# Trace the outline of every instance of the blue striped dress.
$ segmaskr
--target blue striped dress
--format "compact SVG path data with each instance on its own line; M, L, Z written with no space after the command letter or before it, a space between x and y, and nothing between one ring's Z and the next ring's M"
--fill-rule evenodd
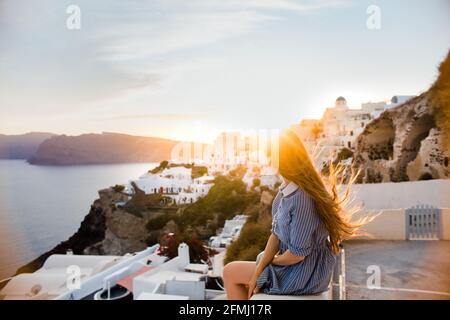
M272 231L279 239L279 255L288 250L293 254L306 257L303 261L289 266L281 266L270 264L263 270L257 281L257 285L265 294L294 295L311 295L318 294L327 290L329 285L336 258L327 245L328 239L328 233L319 216L313 199L294 183L290 183L281 187L273 202L272 209ZM259 254L257 264L263 255Z

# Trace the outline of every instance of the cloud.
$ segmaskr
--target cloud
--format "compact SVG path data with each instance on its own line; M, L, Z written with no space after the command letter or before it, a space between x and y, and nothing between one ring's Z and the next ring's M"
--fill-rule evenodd
M170 1L155 1L144 3L139 3L140 9L130 10L128 2L120 4L121 12L128 12L113 24L105 22L108 27L97 31L96 37L107 40L97 51L100 58L108 60L133 60L174 53L183 49L189 49L215 43L223 40L248 34L255 30L262 23L281 18L283 12L305 13L323 8L343 6L349 3L345 0L290 1L286 0L191 0L174 0ZM114 20L116 12L112 12L110 16L103 14L94 18L96 19Z
M99 102L116 99L143 90L164 90L163 86L173 84L172 78L182 78L184 70L191 70L210 60L204 50L228 40L247 36L264 24L283 19L283 14L288 13L302 14L325 7L341 5L347 1L339 0L324 1L260 0L179 0L129 1L115 0L101 1L79 0L75 3L81 7L81 31L68 31L65 26L66 8L73 1L65 0L44 1L30 0L25 3L12 0L5 0L0 7L0 80L3 84L0 91L3 102L19 113L26 109L29 114L46 112L63 113L70 109L87 109Z
M163 55L170 55L185 49L190 49L215 43L230 38L247 34L254 30L259 23L276 18L256 12L243 10L223 11L208 10L207 12L176 12L153 14L148 17L144 16L132 21L124 21L114 27L101 30L97 33L97 38L106 38L109 42L98 48L97 54L101 59L118 61L123 60L133 60L159 58Z

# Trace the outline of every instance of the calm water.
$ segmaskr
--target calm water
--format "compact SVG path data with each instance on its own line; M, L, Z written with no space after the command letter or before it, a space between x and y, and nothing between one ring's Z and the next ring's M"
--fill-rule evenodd
M124 183L137 178L146 171L153 168L156 164L126 164L58 167L50 166L33 166L21 160L0 160L0 279L13 274L17 268L30 261L53 247L73 234L78 228L85 215L89 212L91 203L98 197L97 190L117 184Z

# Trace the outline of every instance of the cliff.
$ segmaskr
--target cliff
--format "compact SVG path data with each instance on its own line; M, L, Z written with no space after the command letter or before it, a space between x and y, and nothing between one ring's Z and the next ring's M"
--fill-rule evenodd
M89 212L85 217L77 231L68 239L24 266L18 269L16 273L33 272L40 268L48 257L53 254L65 254L69 248L76 254L115 255L123 255L130 252L140 251L147 247L146 241L149 234L146 228L146 224L151 218L160 214L157 210L147 210L139 215L130 213L116 206L115 203L128 200L128 195L114 191L114 188L99 190L99 198L92 204Z
M164 194L146 194L134 184L134 192L131 197L116 187L110 187L99 191L99 198L95 200L77 232L68 239L26 265L18 269L17 273L32 272L40 268L48 257L53 254L64 254L70 248L75 254L100 255L121 255L142 250L158 242L161 236L167 233L174 233L185 239L200 239L205 240L216 234L217 230L223 226L226 219L230 219L237 214L248 214L256 224L264 220L264 231L271 220L270 207L273 195L268 192L247 191L245 186L240 177L226 176L219 176L207 195L196 202L184 206L164 205Z
M368 183L409 181L448 178L449 174L448 162L450 156L448 150L445 146L444 137L441 129L436 126L436 121L430 107L429 93L425 93L395 108L386 111L369 124L357 140L357 148L354 155L354 166L361 171L359 182Z
M55 135L51 133L30 132L32 133L28 133L20 135L6 135L0 134L0 159L27 159L33 155L37 150L40 144L45 140Z
M114 133L103 133L101 134L85 134L78 136L69 136L63 135L57 136L53 136L41 143L35 154L28 159L31 164L52 165L70 165L93 164L127 163L136 162L158 162L165 159L170 159L171 150L176 145L176 141L158 138L134 136Z
M424 180L433 179L444 179L449 177L450 137L450 52L445 61L441 64L439 77L430 89L419 96L401 105L382 113L379 117L368 124L357 140L357 146L353 159L353 166L361 171L358 182L363 183L392 182Z

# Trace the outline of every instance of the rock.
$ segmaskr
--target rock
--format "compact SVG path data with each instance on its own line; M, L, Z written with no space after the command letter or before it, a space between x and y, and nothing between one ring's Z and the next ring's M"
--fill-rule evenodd
M104 133L100 134L85 134L77 136L70 136L62 135L54 136L42 142L34 155L28 159L31 164L56 165L104 164L113 163L142 162L158 162L165 159L170 159L172 150L178 142L170 140L158 138L133 136L129 135L113 133Z
M115 203L119 201L128 201L128 195L113 190L113 188L99 190L99 198L95 200L88 214L84 219L77 232L68 239L26 265L18 269L16 273L33 272L40 268L48 257L53 254L64 254L71 248L74 254L109 255L122 255L132 252L141 251L147 247L146 241L149 237L149 233L146 229L147 222L154 216L163 213L157 210L149 210L142 212L141 216L136 216L116 207Z
M170 233L178 234L179 233L179 229L177 224L176 224L174 220L170 220L165 226L162 231L163 234Z
M28 133L19 135L6 135L0 134L0 159L27 159L33 155L34 155L40 144L47 139L55 135L51 133L46 133L32 132Z
M414 160L408 163L407 168L407 175L410 181L421 180L436 179L448 176L448 164L449 158L440 148L443 144L443 138L439 130L435 128L430 130L428 137L422 140L419 152Z
M263 191L261 194L260 204L259 207L258 222L259 222L269 217L271 217L271 214L272 204L274 197L272 193L268 191Z
M268 191L264 191L261 193L261 197L260 201L261 205L268 206L270 206L272 203L274 196Z
M448 162L449 152L444 146L441 130L437 128L430 104L428 93L424 93L419 96L395 108L383 112L380 117L368 124L357 140L357 146L353 161L355 168L360 169L361 172L358 183L368 183L410 181L426 179L437 179L448 178L449 174Z

